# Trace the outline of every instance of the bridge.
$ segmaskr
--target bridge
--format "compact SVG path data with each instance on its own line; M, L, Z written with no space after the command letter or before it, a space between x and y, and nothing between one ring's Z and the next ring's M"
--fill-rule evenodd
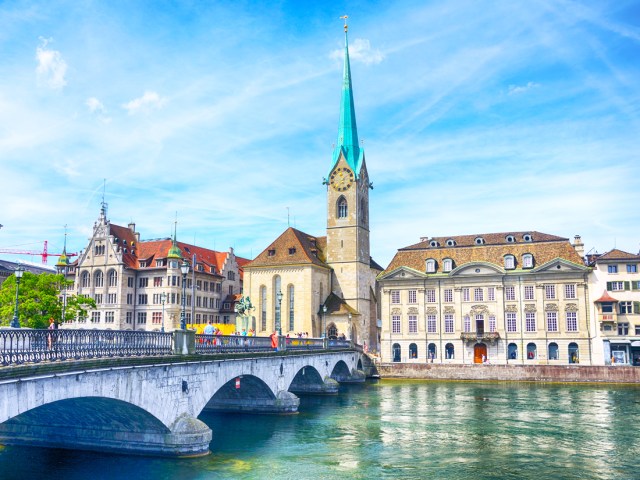
M214 432L197 417L205 410L271 414L289 414L297 412L300 394L337 394L340 382L364 382L363 365L368 365L368 359L357 346L350 343L323 339L288 339L280 337L278 350L272 349L269 337L213 337L182 331L169 333L75 330L41 331L21 329L0 331L0 357L3 365L0 369L0 443L169 456L194 456L207 454Z

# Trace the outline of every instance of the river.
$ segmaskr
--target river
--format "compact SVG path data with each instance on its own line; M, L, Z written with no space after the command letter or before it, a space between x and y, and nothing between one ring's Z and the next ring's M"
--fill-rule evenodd
M287 416L260 416L229 414L204 414L199 417L213 429L212 455L190 459L168 459L100 454L89 452L6 446L0 448L0 479L62 479L66 480L145 479L387 479L640 479L640 388L619 386L561 385L400 381L381 381L358 386L342 387L339 396L302 398L299 414Z

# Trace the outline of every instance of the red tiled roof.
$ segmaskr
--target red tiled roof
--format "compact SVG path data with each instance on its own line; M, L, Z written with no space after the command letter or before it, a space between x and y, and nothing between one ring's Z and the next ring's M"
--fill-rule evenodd
M430 248L431 241L436 241L441 246L446 246L447 240L454 240L457 247L473 246L477 246L475 242L478 237L484 239L484 245L501 245L530 244L534 242L563 241L568 241L567 238L560 237L535 231L529 231L525 232L515 232L487 233L471 235L464 235L445 237L435 237L424 239L418 243L399 250ZM531 241L524 241L525 234L531 236ZM513 237L514 242L508 242L506 238L510 236Z
M633 254L617 249L613 249L601 255L595 261L608 260L640 260L640 255Z
M296 229L289 227L270 245L253 260L245 265L245 268L299 264L311 264L326 267L324 251L326 246L326 237L316 237L305 233Z
M603 295L598 299L593 302L596 303L605 303L618 302L618 300L610 296L607 290L604 290Z

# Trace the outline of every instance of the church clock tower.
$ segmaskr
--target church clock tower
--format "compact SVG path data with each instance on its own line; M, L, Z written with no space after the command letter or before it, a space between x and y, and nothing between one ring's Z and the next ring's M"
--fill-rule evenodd
M375 272L371 270L369 228L369 192L371 185L366 168L364 150L359 143L357 131L349 59L346 18L345 16L345 44L343 82L338 136L328 176L325 182L327 186L327 262L333 270L332 292L339 297L354 310L352 325L359 338L354 337L360 342L369 336L371 317L375 318L375 312L373 296L375 281Z

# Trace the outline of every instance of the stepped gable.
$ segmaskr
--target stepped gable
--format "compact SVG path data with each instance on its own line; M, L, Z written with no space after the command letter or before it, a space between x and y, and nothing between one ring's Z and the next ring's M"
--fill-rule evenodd
M441 273L442 261L447 258L453 259L455 268L468 263L479 262L485 262L494 264L502 268L504 264L504 256L510 254L515 256L518 262L523 254L532 254L536 267L557 258L561 258L583 266L583 261L566 238L534 231L527 232L510 232L428 238L418 243L398 250L385 272L404 266L423 272L426 267L424 262L428 259L435 259L438 264L437 273ZM485 242L479 245L475 243L479 237ZM456 246L446 246L451 239ZM507 240L508 236L514 237L512 243ZM530 241L523 240L526 235L531 237ZM433 241L439 246L431 247Z
M246 264L246 268L276 266L294 264L312 264L324 267L329 268L325 261L324 249L326 246L326 237L316 237L305 233L299 230L289 227L271 244L252 261Z

